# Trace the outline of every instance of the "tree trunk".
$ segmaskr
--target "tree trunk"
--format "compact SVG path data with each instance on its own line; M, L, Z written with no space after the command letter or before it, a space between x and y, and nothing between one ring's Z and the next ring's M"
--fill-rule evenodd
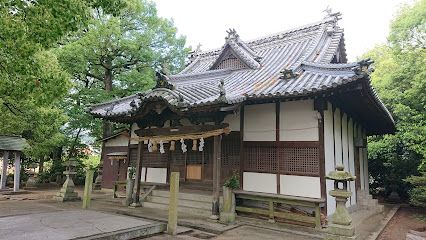
M112 79L113 75L112 70L112 63L110 62L106 62L105 65L106 66L104 76L104 88L106 92L111 92L112 90ZM103 123L103 138L109 137L112 133L112 124L109 122L104 120Z
M43 173L44 169L44 165L45 159L47 157L43 156L40 160L39 167L39 173Z

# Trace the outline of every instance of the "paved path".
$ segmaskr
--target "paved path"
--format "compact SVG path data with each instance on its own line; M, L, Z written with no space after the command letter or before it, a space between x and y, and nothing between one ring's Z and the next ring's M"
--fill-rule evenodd
M90 236L114 232L127 229L142 228L158 224L151 221L93 211L87 210L69 210L65 211L60 211L30 214L5 217L0 218L0 239L15 240L23 240L27 239L36 240L46 240L50 239L55 240L65 240Z

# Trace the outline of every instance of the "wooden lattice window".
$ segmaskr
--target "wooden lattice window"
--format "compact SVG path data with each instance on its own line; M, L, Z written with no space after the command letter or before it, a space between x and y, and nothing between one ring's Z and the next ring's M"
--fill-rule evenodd
M137 158L137 146L133 147L131 147L130 150L130 159L129 166L135 167L136 166Z
M273 142L265 142L261 145L256 145L254 141L253 144L247 144L244 149L245 151L245 157L244 170L247 171L256 172L277 173L278 169L277 152L276 147Z
M280 147L278 150L280 172L284 174L294 175L298 175L319 176L319 151L318 147Z
M222 167L221 165L222 170L221 175L222 173L222 179L228 179L233 173L235 171L239 172L240 170L240 136L239 132L232 132L231 134L224 136L223 135L221 147L222 147L221 161Z
M156 151L150 152L148 151L147 147L148 146L144 144L144 146L142 158L142 166L145 167L154 167L167 168L167 164L169 156L169 146L168 144L164 144L165 153L161 154L158 148ZM159 144L158 147L159 149Z

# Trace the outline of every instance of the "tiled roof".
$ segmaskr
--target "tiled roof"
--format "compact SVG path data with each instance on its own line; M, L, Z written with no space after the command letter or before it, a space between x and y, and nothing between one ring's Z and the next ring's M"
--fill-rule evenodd
M344 85L367 76L354 70L361 64L355 63L332 64L333 59L337 53L340 53L340 62L346 62L343 34L343 29L339 28L337 24L338 16L334 15L319 22L254 40L245 42L238 36L234 30L229 31L225 43L222 48L204 52L197 51L192 54L190 64L179 74L168 76L168 82L174 86L173 90L159 88L113 101L92 106L90 110L93 115L101 117L129 116L148 100L162 99L171 106L183 111L200 106L219 103L228 104L235 104L250 99L274 97L293 97L310 95ZM226 52L229 51L248 67L242 68L236 68L216 69ZM295 73L295 77L288 79L281 79L283 69L289 70ZM224 97L220 97L220 84L223 80ZM378 104L387 112L387 110L376 96Z
M0 150L9 151L22 151L29 146L24 138L23 138L19 136L12 136L0 135Z

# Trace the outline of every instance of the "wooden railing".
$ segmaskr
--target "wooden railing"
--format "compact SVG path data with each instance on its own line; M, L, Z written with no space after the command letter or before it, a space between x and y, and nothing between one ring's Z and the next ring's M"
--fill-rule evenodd
M243 191L234 191L236 196L237 202L239 199L246 200L251 200L259 202L268 204L268 209L256 207L252 207L242 206L237 203L236 209L237 212L252 213L257 214L264 215L268 216L270 220L274 221L275 217L283 219L297 222L304 223L314 226L318 229L322 229L321 222L321 207L323 207L325 203L325 199L319 199L281 195L274 194L262 193ZM310 208L314 210L313 216L300 214L291 212L287 212L277 211L274 206L274 203L279 203L291 206L300 207L305 207Z

